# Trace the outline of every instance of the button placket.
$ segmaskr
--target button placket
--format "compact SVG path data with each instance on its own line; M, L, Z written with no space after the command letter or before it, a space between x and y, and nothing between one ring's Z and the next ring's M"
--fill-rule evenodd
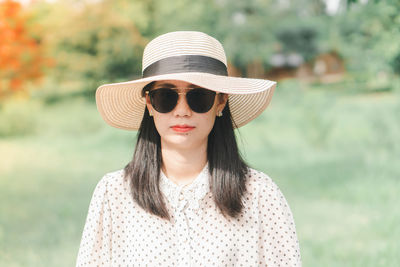
M183 191L181 190L178 197L178 206L176 212L176 224L178 235L179 245L179 249L181 257L182 257L181 266L189 266L190 264L190 251L189 226L187 217L185 213L185 209L187 205L187 201L185 198Z
M190 237L192 233L191 230L198 221L201 210L199 205L201 201L209 191L209 185L208 181L209 177L208 166L207 164L197 178L189 185L185 187L183 186L178 186L168 179L161 170L161 179L160 184L162 192L169 202L174 212L175 222L176 236L178 243L178 249L180 254L180 258L179 266L191 266L191 249L192 241Z

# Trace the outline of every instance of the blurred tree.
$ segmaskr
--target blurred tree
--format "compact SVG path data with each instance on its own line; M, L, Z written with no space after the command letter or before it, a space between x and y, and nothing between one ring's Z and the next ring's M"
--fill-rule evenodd
M181 0L172 1L152 0L157 2L155 10L154 23L155 35L171 31L180 30L196 30L203 31L213 36L223 43L227 56L231 63L241 70L241 72L246 76L246 69L249 64L256 61L266 65L269 58L273 52L276 41L273 30L278 14L272 7L275 1L270 0L266 1L253 0L245 1L221 0L205 0L201 1Z
M396 74L400 75L400 50L399 52L394 58L391 63L393 69Z
M318 32L307 19L324 11L324 5L322 0L305 1L253 0L246 1L220 0L205 0L201 1L181 0L168 1L156 0L112 0L94 1L60 0L52 4L44 3L36 4L36 12L41 14L42 24L46 25L45 36L46 41L52 44L54 56L58 64L49 74L54 78L53 86L57 91L70 90L89 91L90 94L101 83L127 80L140 75L141 59L143 49L148 40L166 32L178 30L197 30L206 32L223 42L229 61L245 75L251 63L269 69L271 55L284 51L294 51L301 54L302 58L310 58L316 53L315 42ZM289 40L281 36L290 36ZM286 19L282 20L283 15Z
M39 37L33 35L32 27L35 26L29 24L31 18L29 14L23 10L20 4L11 0L0 2L0 90L0 99L4 99L7 96L15 94L17 92L26 92L26 86L28 82L37 81L43 74L43 68L49 65L50 61L43 56L43 46Z
M399 27L400 23L400 8L398 1L390 0L384 0L382 1L371 1L365 4L359 3L353 3L346 13L341 14L332 20L330 31L330 41L346 59L348 69L354 73L360 73L372 80L376 80L376 74L389 75L397 70L396 58L400 53L400 31Z
M161 0L104 0L100 1L86 0L59 0L51 4L42 1L34 6L41 19L39 23L46 26L42 38L53 47L52 53L58 64L49 74L54 80L50 88L54 91L72 90L87 91L92 95L98 84L128 80L140 76L142 51L148 40L166 32L180 30L197 30L206 32L220 40L223 44L230 62L246 76L249 66L258 66L267 70L272 66L271 58L277 54L287 54L296 62L311 60L319 53L335 51L345 59L349 70L366 73L369 78L380 70L388 71L397 69L396 56L400 54L399 44L399 7L394 0L370 1L366 4L362 1L352 1L346 11L333 16L326 15L325 0L251 0L245 1L223 0L204 0L200 1L184 0L165 1Z
M150 0L157 3L154 10L154 25L155 35L174 30L197 30L204 31L215 37L223 43L228 57L235 67L239 68L242 74L246 76L249 64L261 65L266 69L271 68L270 59L275 53L290 52L297 52L305 59L310 59L318 52L317 45L317 39L320 29L319 22L310 23L310 18L325 14L325 2L321 0L285 0L253 0L245 1L223 0L206 0L194 2L190 0L178 0L172 1Z
M318 50L316 45L315 38L317 34L316 30L310 27L296 27L292 28L283 29L277 33L278 38L282 45L282 52L287 53L297 53L303 56L305 60L310 60L317 54Z
M50 86L55 94L61 93L60 98L67 92L79 92L93 96L93 92L101 83L114 82L135 78L141 74L141 58L144 46L147 42L138 29L137 24L146 29L147 23L144 10L145 6L139 1L133 2L117 0L96 2L86 1L61 0L52 4L40 3L35 6L36 12L41 13L42 17L41 21L46 27L46 39L52 46L52 55L57 59L57 65L48 74L52 80ZM134 17L128 17L128 13L138 14Z

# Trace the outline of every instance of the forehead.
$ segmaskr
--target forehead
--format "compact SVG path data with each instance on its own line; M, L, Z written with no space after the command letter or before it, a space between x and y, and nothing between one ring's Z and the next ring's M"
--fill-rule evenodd
M198 87L195 85L184 81L174 80L163 80L159 81L156 81L154 85L154 88L161 87L175 88L173 87L181 88L185 88Z

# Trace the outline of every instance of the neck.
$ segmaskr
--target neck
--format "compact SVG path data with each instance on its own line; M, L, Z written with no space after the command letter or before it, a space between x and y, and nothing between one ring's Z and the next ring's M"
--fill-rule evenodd
M205 166L207 162L207 143L205 143L196 148L186 149L171 149L168 145L164 144L161 145L162 157L162 169L166 176L177 185L186 185L191 183L198 175L202 171Z

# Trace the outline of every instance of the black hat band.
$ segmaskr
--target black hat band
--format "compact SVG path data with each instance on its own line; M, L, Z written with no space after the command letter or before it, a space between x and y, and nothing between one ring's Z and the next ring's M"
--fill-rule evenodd
M143 70L142 76L145 78L158 75L167 74L177 73L192 72L200 72L213 74L217 75L228 76L227 66L222 62L214 58L206 56L198 55L183 55L181 56L175 56L162 59L151 64Z

